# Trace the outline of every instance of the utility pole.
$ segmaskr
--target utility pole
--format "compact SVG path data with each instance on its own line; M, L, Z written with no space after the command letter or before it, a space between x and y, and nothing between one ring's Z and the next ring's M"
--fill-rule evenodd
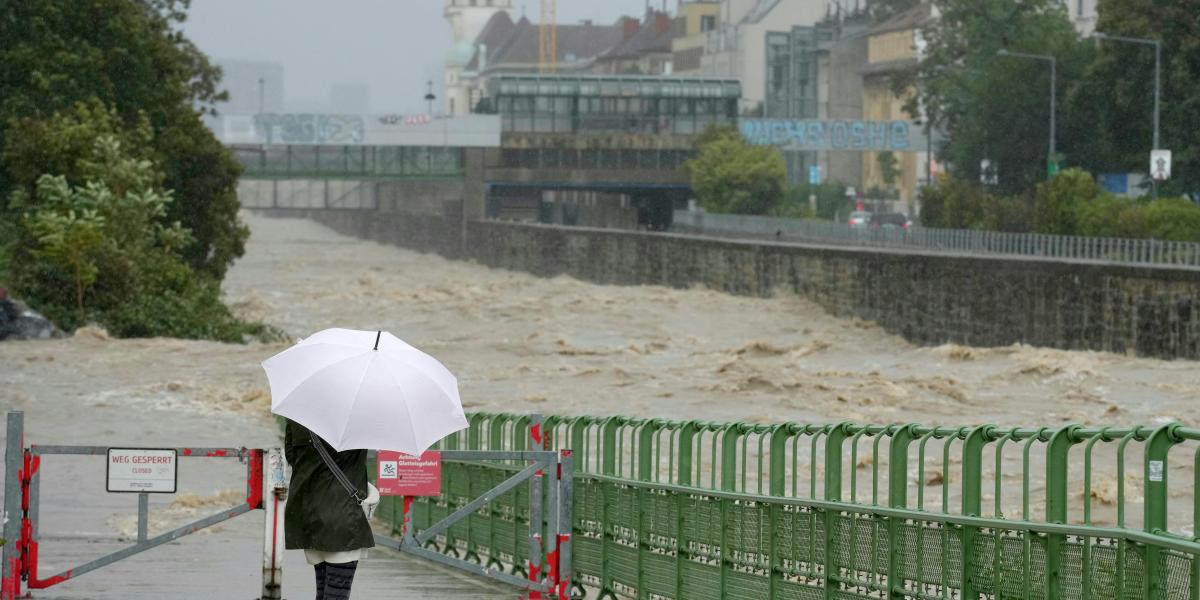
M1115 41L1145 45L1152 45L1155 50L1155 80L1153 118L1153 135L1152 150L1160 150L1160 109L1161 87L1161 40L1156 39L1129 37L1109 34L1101 32L1094 32L1093 37L1102 40ZM1151 177L1153 196L1157 200L1157 180Z

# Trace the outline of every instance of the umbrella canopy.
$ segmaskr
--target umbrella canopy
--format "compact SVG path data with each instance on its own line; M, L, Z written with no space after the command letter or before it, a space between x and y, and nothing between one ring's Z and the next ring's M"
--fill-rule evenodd
M314 432L339 451L351 449L383 449L399 451L416 456L445 436L468 426L460 401L456 378L438 361L387 332L328 329L314 334L262 363L270 383L273 413L292 419Z

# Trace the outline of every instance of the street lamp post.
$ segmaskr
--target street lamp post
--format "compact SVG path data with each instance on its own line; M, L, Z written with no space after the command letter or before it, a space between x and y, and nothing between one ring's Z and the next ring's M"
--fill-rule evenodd
M427 82L428 89L427 93L424 97L428 104L428 113L432 118L433 112L433 104L436 99L436 97L433 92L433 84L432 80Z
M1056 149L1056 57L1049 55L1044 55L1015 52L1004 49L997 51L997 55L1037 60L1049 61L1051 70L1050 93L1050 123L1049 154L1047 160L1047 172L1049 177L1049 167L1055 159Z
M1153 143L1152 150L1160 150L1160 109L1161 87L1161 40L1114 35L1096 31L1092 36L1101 40L1115 41L1153 46L1155 50L1155 79L1153 121ZM1157 181L1152 178L1153 197L1157 198Z
M932 137L933 121L926 113L923 120L914 121L914 125L923 126L926 139L926 162L925 166L926 174L926 186L932 185L932 170L933 154Z
M436 99L436 97L433 92L433 82L431 80L427 82L428 89L427 93L424 97L428 104L428 113L431 119L433 116L433 104ZM428 174L432 176L433 172L432 159L432 150L430 147L426 147L427 159L427 168ZM443 137L443 145L444 143L444 135Z

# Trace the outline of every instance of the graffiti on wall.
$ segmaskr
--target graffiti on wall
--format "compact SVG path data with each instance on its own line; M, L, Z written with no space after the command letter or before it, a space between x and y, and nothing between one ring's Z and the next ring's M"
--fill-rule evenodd
M433 119L431 115L427 114L412 114L408 115L398 114L379 115L378 122L382 125L386 126L405 125L424 125L430 123Z
M318 114L279 114L270 113L255 115L255 130L258 137L267 143L290 144L361 144L365 142L366 127L364 117L357 115Z
M919 147L909 138L913 125L908 121L897 120L891 121L833 120L742 119L740 125L741 133L749 143L757 145L772 145L794 150L905 151L922 151L925 147Z

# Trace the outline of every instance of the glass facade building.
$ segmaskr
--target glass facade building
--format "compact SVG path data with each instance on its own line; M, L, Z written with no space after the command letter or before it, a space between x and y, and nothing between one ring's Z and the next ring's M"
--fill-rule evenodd
M772 118L803 119L818 117L818 56L823 46L832 45L833 31L825 27L796 26L789 32L767 32L766 37L766 85L763 117Z
M500 115L502 132L596 134L635 134L696 135L710 125L736 125L738 99L741 94L740 83L734 79L701 78L562 75L499 75L489 80L487 107Z
M833 31L828 27L794 26L789 32L766 32L766 66L763 114L764 118L789 119L818 119L819 53L833 43ZM784 155L790 182L795 183L808 182L808 167L817 164L816 152L808 151L785 151Z

